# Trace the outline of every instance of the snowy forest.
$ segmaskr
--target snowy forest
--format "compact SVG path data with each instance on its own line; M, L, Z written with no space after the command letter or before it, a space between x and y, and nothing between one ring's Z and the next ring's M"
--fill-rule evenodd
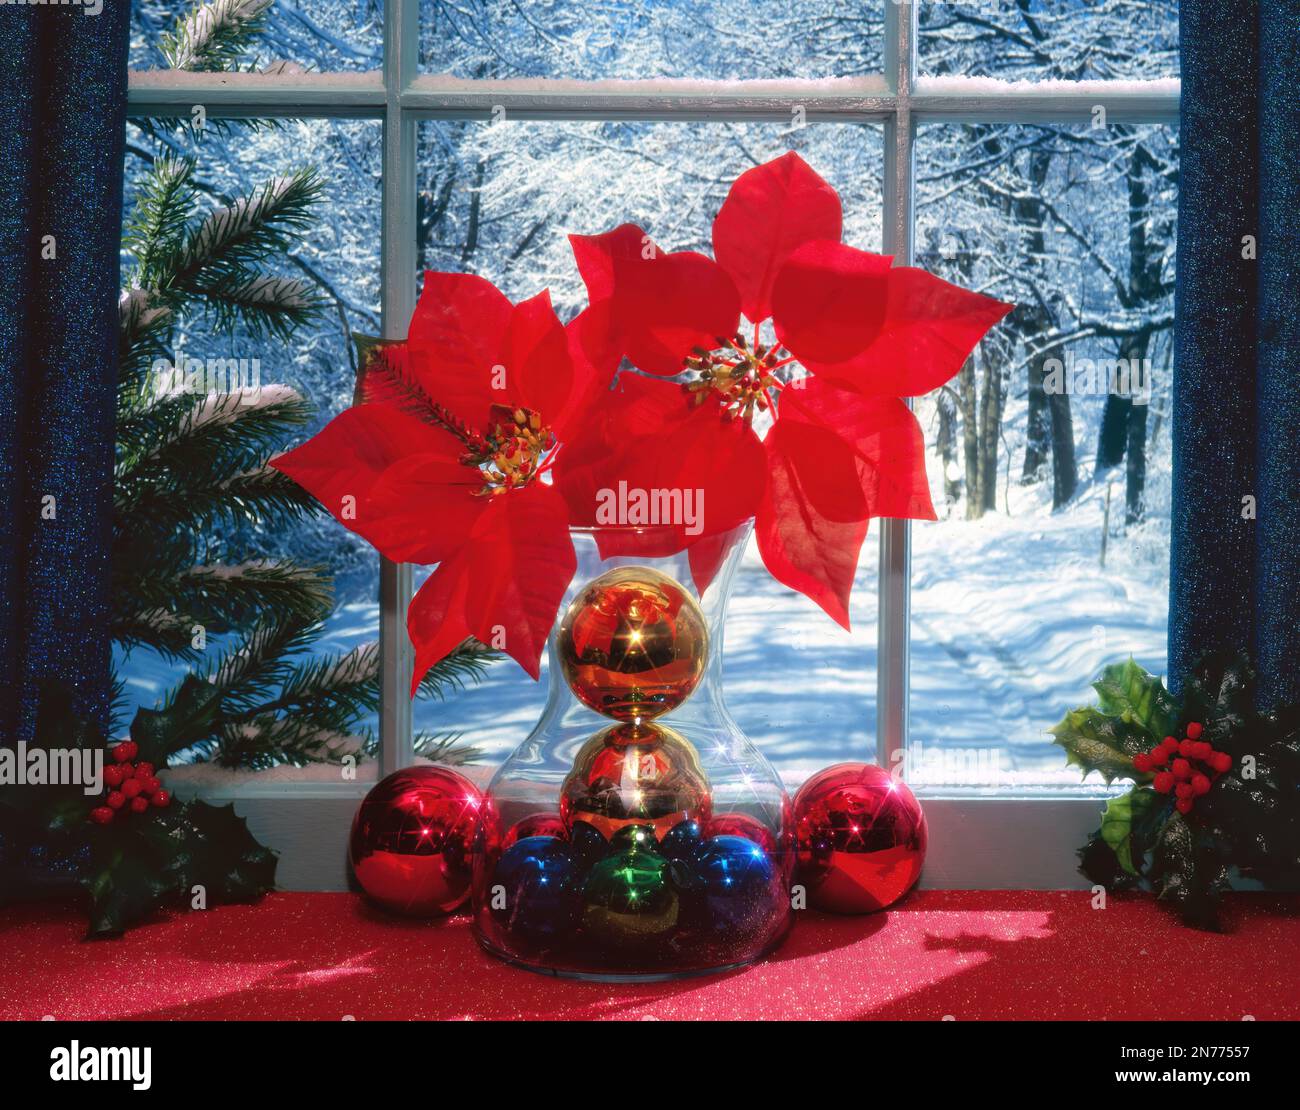
M949 385L918 401L938 522L914 524L909 778L921 784L1057 790L1077 784L1044 730L1081 699L1100 666L1132 656L1156 674L1165 667L1174 252L1178 168L1176 127L1099 122L1093 125L920 124L916 144L916 265L1017 305ZM578 312L584 292L565 237L635 221L669 249L709 250L709 223L737 174L793 148L844 198L846 243L881 249L882 128L863 123L531 122L506 121L426 121L419 127L418 248L421 269L477 272L518 300L549 286L562 319ZM471 78L797 80L815 83L881 71L884 0L422 0L421 70ZM321 192L308 224L276 264L283 275L310 285L320 309L288 339L255 327L219 337L211 317L187 318L174 343L193 355L257 359L261 385L292 388L312 406L296 437L305 437L351 402L356 364L350 333L379 333L381 126L374 120L311 120L191 127L133 122L128 133L127 203L160 151L194 158L195 204L200 211L227 204L263 182L313 167ZM876 544L867 539L854 592L851 635L768 577L751 552L740 573L727 630L726 691L735 718L791 782L832 761L869 758L875 742ZM971 4L920 3L918 53L921 83L963 76L1021 80L1156 80L1177 77L1177 0L985 0ZM310 651L346 653L378 636L376 554L320 513L287 531L251 520L219 535L224 559L286 557L327 570L333 581L332 609ZM382 64L383 0L234 0L260 11L260 32L237 64L263 72L378 70ZM488 766L524 738L544 702L545 689L505 660L448 697L416 702L416 728L477 749ZM193 664L146 646L121 646L116 661L128 708L155 705ZM133 0L132 68L154 69L176 64L167 34L190 5L173 0ZM313 762L259 774L336 777L337 769Z

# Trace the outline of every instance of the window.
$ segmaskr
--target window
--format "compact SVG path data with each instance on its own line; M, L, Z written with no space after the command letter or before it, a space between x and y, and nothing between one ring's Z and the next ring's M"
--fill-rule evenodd
M843 759L912 760L907 772L925 791L936 846L929 881L951 885L1050 885L1070 878L1072 846L1096 815L1042 732L1085 695L1091 671L1130 652L1156 670L1163 660L1168 522L1168 402L1178 109L1176 0L1040 0L955 4L885 0L737 0L583 3L579 1L277 0L256 75L151 73L169 4L135 0L131 113L139 119L209 115L281 120L285 161L328 158L332 236L298 257L332 280L342 320L285 356L325 412L345 403L350 382L344 328L367 329L376 309L384 335L403 337L422 268L481 270L513 295L550 284L562 312L580 295L560 234L636 218L673 247L692 247L736 170L795 147L843 193L852 243L884 251L1023 306L948 389L915 402L926 433L938 523L875 522L859 568L851 637L794 594L739 582L728 630L728 700L737 718L793 783L815 767ZM369 567L356 552L330 626L340 647L378 621L385 691L378 722L381 771L410 761L413 731L460 731L494 757L523 737L544 692L506 665L445 707L408 702L404 614L415 574L410 567ZM266 783L240 797L311 798L331 830L302 863L286 855L285 883L333 885L343 876L337 852L360 785ZM1140 394L1109 389L1118 360L1151 371ZM291 826L269 801L254 823ZM251 175L255 169L233 134L225 146ZM998 861L1000 843L1018 854L1013 871Z

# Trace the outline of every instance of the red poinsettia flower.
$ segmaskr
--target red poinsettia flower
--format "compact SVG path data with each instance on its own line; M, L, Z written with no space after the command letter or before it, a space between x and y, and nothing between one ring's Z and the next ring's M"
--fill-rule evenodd
M713 223L714 260L695 252L664 253L640 227L628 223L602 235L569 237L591 302L582 322L582 346L592 360L611 369L624 356L643 374L621 374L618 387L559 466L559 482L576 520L592 519L598 495L616 478L645 490L696 490L703 499L705 522L697 531L678 523L676 541L689 548L698 586L705 586L725 553L721 536L752 515L763 560L776 578L811 597L846 628L852 577L870 517L887 516L933 519L920 428L902 398L930 392L957 373L977 342L1012 307L841 242L842 216L838 194L794 152L740 175ZM761 412L774 422L761 441L751 426ZM775 344L762 344L763 325L770 320ZM685 373L685 384L662 381Z
M576 564L565 502L544 476L592 390L594 369L573 347L545 292L516 305L480 276L428 272L406 343L385 345L368 361L359 386L363 402L343 412L308 442L271 463L312 492L335 517L394 561L439 564L410 603L407 628L416 649L415 681L469 635L506 651L536 679L543 647Z

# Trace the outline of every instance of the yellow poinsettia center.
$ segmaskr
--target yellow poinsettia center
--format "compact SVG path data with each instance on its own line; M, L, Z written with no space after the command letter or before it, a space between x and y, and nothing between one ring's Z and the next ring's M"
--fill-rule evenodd
M479 469L484 485L475 493L479 496L495 496L523 486L537 479L546 468L549 453L555 444L555 438L549 426L544 424L539 413L522 407L495 406L493 414L499 417L484 437L461 460Z
M725 419L742 419L751 425L756 411L766 411L771 405L770 391L779 391L784 385L775 375L775 370L793 361L779 344L769 347L756 340L751 344L741 332L730 338L719 337L715 348L711 350L696 346L693 354L684 360L684 368L692 375L682 386L698 406L711 396L718 398Z

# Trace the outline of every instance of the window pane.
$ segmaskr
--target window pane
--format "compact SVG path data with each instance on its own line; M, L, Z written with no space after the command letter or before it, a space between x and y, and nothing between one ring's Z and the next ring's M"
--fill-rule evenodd
M193 435L177 435L168 466L149 476L148 491L168 491L176 517L152 517L135 510L121 518L131 557L117 559L117 598L156 599L152 622L182 629L181 657L154 650L156 635L129 652L118 642L114 665L124 690L123 723L129 723L137 709L165 704L189 673L208 679L225 659L234 668L259 619L274 615L282 631L295 594L265 577L273 567L320 568L311 591L325 591L323 628L260 654L264 661L221 704L223 726L183 756L258 768L290 758L311 766L270 771L275 776L341 781L337 757L356 748L375 729L374 713L356 713L342 730L304 728L316 718L300 703L286 708L280 697L290 672L378 639L377 559L372 549L315 508L286 518L276 514L275 498L236 502L231 492L272 453L295 446L350 403L355 379L350 331L378 334L381 125L364 121L288 120L211 126L197 144L184 132L130 128L126 169L128 211L145 186L156 152L172 145L196 158L188 239L195 247L182 288L228 290L224 293L186 295L174 312L175 327L145 364L146 407L168 406L178 415L206 412ZM281 304L302 296L319 298L319 313L281 338L250 324L250 313L237 311L228 330L214 310L237 300L218 270L225 253L193 234L206 215L250 195L255 203L241 208L253 224L268 198L280 197L304 164L315 168L322 188L303 229L289 231L289 247L251 264L255 271L296 283L270 289ZM272 419L296 394L310 406L304 424ZM123 282L139 285L138 250L123 256ZM218 427L223 423L246 430L248 451ZM305 726L290 737L288 720ZM235 600L240 587L247 594L242 608ZM219 773L214 765L201 773L208 779Z
M846 77L881 71L884 0L604 0L468 0L456 3L422 0L422 69L478 79L523 76L586 80L685 77L720 80Z
M585 290L574 265L566 234L602 232L627 221L639 222L665 249L710 251L710 224L734 177L748 168L794 148L841 192L845 215L844 240L867 249L880 250L882 141L879 127L817 123L792 134L775 124L507 123L428 122L421 126L419 153L420 260L424 269L479 272L517 301L549 286L560 318L569 320L585 302ZM874 747L876 526L865 544L852 604L853 634L845 633L811 602L771 580L751 546L735 585L726 635L725 690L733 716L785 776L797 778L833 760L872 758ZM416 731L463 734L461 739L499 758L522 741L542 710L547 682L533 683L512 661L494 665L486 682L445 702L416 705Z
M249 48L239 59L241 68L261 71L281 63L313 71L378 70L382 65L383 37L383 0L274 0L265 14L262 30L251 36ZM164 36L173 34L194 5L173 0L132 0L130 63L132 69L167 68L169 64L163 50ZM204 36L200 27L189 41L201 46ZM233 68L185 65L180 68Z
M1011 79L1148 79L1178 76L1178 0L982 0L970 3L931 2L918 4L918 66L924 74L996 77Z
M941 520L913 527L911 776L917 782L1074 786L1080 781L1045 731L1093 695L1088 686L1102 666L1130 656L1158 674L1165 667L1169 537L1171 337L1178 151L1176 131L1160 126L1110 128L954 126L923 126L918 139L918 263L936 273L1019 305L948 387L919 401L917 410L927 433L933 496Z

